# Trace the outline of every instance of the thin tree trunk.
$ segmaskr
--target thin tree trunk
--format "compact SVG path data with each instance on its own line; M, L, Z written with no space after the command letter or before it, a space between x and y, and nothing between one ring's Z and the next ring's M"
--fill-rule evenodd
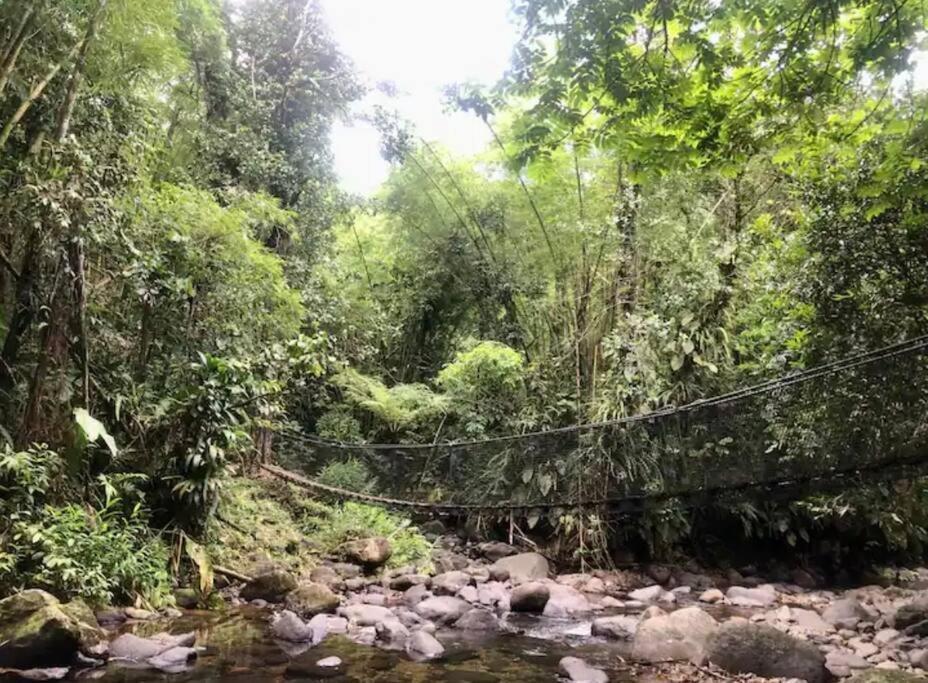
M29 38L29 31L37 9L38 2L36 6L28 7L25 10L18 26L12 37L9 47L5 50L0 61L0 95L1 97L10 77L15 69L16 63L22 48Z
M70 77L64 102L59 112L55 137L57 141L63 140L68 134L71 120L76 103L78 93L83 76L87 55L99 29L109 0L100 0L89 23L85 37L80 48Z
M0 392L9 393L15 385L15 370L24 335L34 319L36 308L33 299L37 278L37 259L40 246L37 231L33 228L27 239L18 277L15 282L14 307L0 356Z
M73 240L68 247L68 256L70 272L72 278L71 289L74 307L71 317L71 328L75 354L80 363L82 375L82 403L83 407L89 407L90 391L89 350L86 327L86 302L84 246L81 238Z
M136 376L139 381L143 381L146 378L148 361L153 334L152 326L153 308L151 302L146 302L143 307L139 348Z
M31 88L30 92L0 131L0 151L5 147L13 131L32 106L41 96L49 84L67 63L73 59L81 50L86 40L82 39L74 45L65 58L53 65L42 79Z
M18 434L18 445L24 446L33 441L39 434L39 424L47 377L54 357L60 356L59 347L67 345L67 340L63 338L64 320L67 310L67 295L68 289L66 281L68 267L66 255L62 255L59 261L58 271L55 277L48 321L44 329L40 354L30 384L28 401Z

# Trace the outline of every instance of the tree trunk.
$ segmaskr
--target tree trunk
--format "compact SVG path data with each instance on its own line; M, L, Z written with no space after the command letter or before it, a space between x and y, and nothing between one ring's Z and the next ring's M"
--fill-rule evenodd
M17 438L18 446L24 447L40 437L40 422L47 378L54 359L63 357L66 353L67 341L63 332L65 328L64 322L67 316L67 301L69 289L67 282L68 265L66 255L61 254L54 284L49 316L42 335L42 343L37 363L30 383L28 400Z
M13 131L32 106L41 96L49 84L63 67L80 52L86 40L83 39L74 45L66 57L53 65L42 79L34 85L32 89L0 131L0 151L5 147Z
M29 31L36 13L37 5L26 8L8 47L0 58L0 96L2 96L10 77L15 69L19 54L29 37Z
M143 306L139 347L137 362L136 377L138 381L144 381L147 373L147 366L153 335L152 323L153 313L153 305L149 302L145 302Z
M37 232L34 228L27 239L23 259L19 270L20 276L15 282L14 307L0 357L0 393L10 393L15 384L15 370L24 335L29 328L35 316L36 308L34 299L37 282L38 253L40 246Z
M101 24L108 0L100 0L88 26L87 31L81 45L70 77L64 102L59 112L57 123L55 138L59 142L67 137L80 86L83 76L87 55Z
M82 398L81 405L89 409L90 383L89 354L86 326L86 300L84 247L82 239L77 238L71 241L68 247L68 254L69 268L72 280L70 289L73 306L70 319L71 336L74 341L74 351L79 363L81 371Z

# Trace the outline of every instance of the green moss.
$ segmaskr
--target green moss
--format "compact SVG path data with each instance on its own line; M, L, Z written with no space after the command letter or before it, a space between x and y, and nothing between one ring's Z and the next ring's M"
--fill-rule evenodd
M882 670L873 669L857 674L847 682L850 683L916 683L925 681L926 679L917 675L900 671Z
M374 536L383 536L390 541L393 551L388 566L393 567L414 564L423 569L430 569L432 545L409 520L376 507L352 503L329 505L314 499L304 490L275 480L236 478L228 481L219 513L221 520L214 523L209 534L207 547L214 564L245 572L260 562L270 562L288 569L296 574L306 573L324 556L331 554L346 541Z
M351 502L338 505L323 504L309 497L306 491L291 485L283 485L275 489L275 493L300 521L301 527L313 544L326 554L334 553L338 547L347 541L381 535L389 540L393 551L387 566L392 567L414 564L425 570L431 567L432 545L407 518L386 511L378 507Z
M214 564L247 573L257 564L271 562L298 574L306 572L318 563L318 555L307 541L301 527L288 508L282 504L274 491L276 482L238 477L229 480L225 487L219 510L219 519L213 521L207 535L207 549Z

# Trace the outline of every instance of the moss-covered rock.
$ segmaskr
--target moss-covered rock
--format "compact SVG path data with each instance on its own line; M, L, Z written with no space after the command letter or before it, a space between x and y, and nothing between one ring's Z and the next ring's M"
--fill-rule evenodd
M255 577L242 588L241 597L246 600L261 599L270 602L281 602L287 594L297 588L297 580L288 572L279 569L270 571Z
M200 602L200 594L196 589L187 587L185 588L179 588L175 589L174 594L175 604L179 607L185 609L194 609L198 607Z
M709 638L706 651L709 661L732 673L750 673L769 678L797 678L812 683L822 683L826 678L825 659L821 652L811 643L800 640L769 626L751 623L744 620L732 620L724 624Z
M106 652L106 636L99 628L95 618L87 605L79 601L63 606L55 597L41 590L27 590L0 601L0 667L24 669L36 667L70 666L78 652L93 657L99 657Z
M70 602L60 604L60 608L69 616L79 622L95 628L100 628L97 619L92 609L83 600L75 599Z
M333 612L340 603L340 599L327 587L318 583L307 582L300 585L286 596L285 603L288 609L305 618L311 617L324 612Z
M385 564L390 558L393 552L390 542L384 537L372 537L349 542L343 545L341 550L347 560L358 563L368 568L376 568Z
M925 678L917 675L905 672L890 670L872 669L859 673L847 680L847 683L924 683Z

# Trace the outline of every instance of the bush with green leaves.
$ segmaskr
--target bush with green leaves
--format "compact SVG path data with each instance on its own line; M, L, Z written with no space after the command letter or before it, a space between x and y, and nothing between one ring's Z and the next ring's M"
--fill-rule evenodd
M317 481L322 484L355 492L368 493L376 490L376 481L364 463L357 459L353 458L347 460L328 463L319 473L316 477Z
M348 406L342 405L337 405L320 416L316 423L316 433L323 438L348 443L359 443L363 441L362 429L360 423L354 416Z
M42 502L63 470L64 464L58 454L41 445L37 445L17 452L7 445L0 452L0 515L0 530L19 513L31 510Z
M393 567L416 565L424 569L430 566L432 545L418 530L409 519L391 513L377 507L350 502L337 506L328 506L316 504L306 508L303 521L309 537L328 553L334 551L345 542L375 536L381 536L389 539L393 552L386 566Z
M9 531L9 539L0 564L0 586L10 589L21 587L43 588L63 598L80 597L93 604L132 603L138 596L155 606L163 604L169 593L168 553L164 543L153 534L138 507L133 516L125 516L122 510L113 507L97 511L73 504L59 507L49 506L30 515L20 515Z
M481 341L466 351L457 354L453 362L447 365L438 375L437 381L448 396L450 410L459 415L464 432L470 436L479 436L494 428L506 423L515 416L524 400L524 360L518 352L502 343L491 341Z
M445 412L447 404L446 398L422 384L398 384L388 387L378 378L365 375L349 368L336 375L333 382L341 391L348 402L369 414L376 422L374 429L386 438L401 438L408 433L434 431L434 425Z

